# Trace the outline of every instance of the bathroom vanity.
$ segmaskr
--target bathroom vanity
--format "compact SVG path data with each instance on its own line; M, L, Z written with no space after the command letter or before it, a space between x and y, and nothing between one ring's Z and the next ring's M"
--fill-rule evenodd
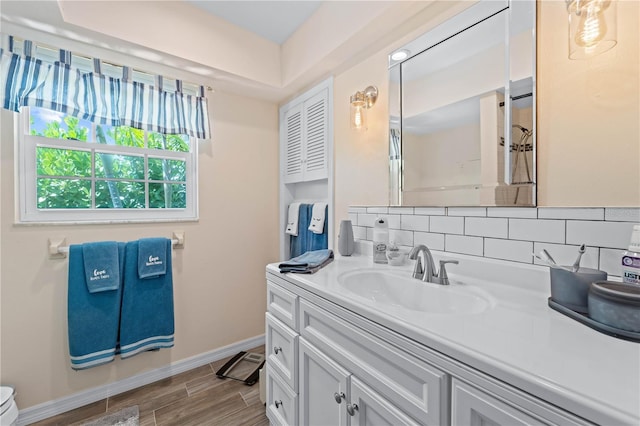
M337 257L335 261L313 275L281 274L275 263L267 267L266 353L267 357L267 414L272 424L294 425L401 424L449 425L592 424L615 425L640 423L640 345L601 334L548 308L549 289L547 268L434 252L435 259L457 259L461 263L450 269L451 286L423 283L411 277L411 264L399 267L373 264L369 256Z

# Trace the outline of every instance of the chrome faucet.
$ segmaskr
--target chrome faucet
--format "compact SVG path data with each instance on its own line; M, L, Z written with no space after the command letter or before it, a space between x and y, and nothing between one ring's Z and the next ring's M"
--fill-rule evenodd
M429 282L444 285L449 285L449 281L445 266L447 263L458 264L458 260L439 260L440 272L437 271L434 262L433 257L429 249L424 245L420 244L412 249L409 255L409 259L416 260L416 262L413 273L413 277L421 280L425 282ZM420 252L424 261L424 268L421 262Z

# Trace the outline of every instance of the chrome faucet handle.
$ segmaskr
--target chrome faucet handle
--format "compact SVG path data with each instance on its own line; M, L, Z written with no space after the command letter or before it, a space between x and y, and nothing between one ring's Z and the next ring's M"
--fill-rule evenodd
M439 283L443 285L449 285L449 281L448 276L446 269L446 264L459 264L459 260L440 260L439 262L440 266L440 270L438 280L439 278Z

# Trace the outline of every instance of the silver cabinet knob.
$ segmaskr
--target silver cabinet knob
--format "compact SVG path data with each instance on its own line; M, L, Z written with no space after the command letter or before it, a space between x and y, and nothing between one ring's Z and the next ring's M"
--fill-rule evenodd
M278 408L282 405L282 401L280 400L276 400L274 403L276 407L277 408Z
M334 393L334 398L339 405L341 403L344 398L345 400L345 394L342 392L338 392Z
M356 411L358 411L358 405L354 403L355 404L348 404L347 407L347 411L350 416L354 416Z
M274 347L273 349L275 354L277 355L281 350L282 352L282 348L280 347Z

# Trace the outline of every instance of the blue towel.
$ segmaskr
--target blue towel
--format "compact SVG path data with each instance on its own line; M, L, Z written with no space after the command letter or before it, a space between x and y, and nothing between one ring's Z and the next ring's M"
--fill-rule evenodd
M90 293L85 281L85 266L83 258L83 247L79 245L71 245L69 250L68 277L68 335L71 366L75 371L107 363L114 359L117 345L122 291L122 286L118 286L115 290ZM124 243L118 243L119 276L123 276L125 247Z
M328 249L321 250L309 251L300 256L293 258L288 261L279 264L279 268L281 273L291 272L296 273L304 273L309 274L314 273L331 262L334 258L334 254L332 250Z
M138 271L139 241L127 242L126 247L120 329L120 353L122 358L127 358L144 351L172 347L174 343L174 313L171 250L171 240L165 238L163 256L165 260L166 274L152 278L140 279Z
M290 237L290 258L294 258L303 254L309 251L328 249L328 217L327 210L325 210L325 220L322 234L316 234L308 229L311 220L313 208L313 204L301 204L299 212L298 229L298 235Z
M312 206L308 204L300 204L298 218L298 236L290 236L290 257L293 258L299 256L308 251L308 242L312 232L308 230L310 218L310 209Z
M99 242L82 244L82 248L84 263L84 271L86 279L86 284L90 293L93 293L118 289L120 282L120 269L118 243L114 241L107 241L105 242Z
M139 240L138 263L138 276L142 279L160 276L165 274L166 272L167 257L171 257L171 251L167 254L165 250L167 238L144 238Z

